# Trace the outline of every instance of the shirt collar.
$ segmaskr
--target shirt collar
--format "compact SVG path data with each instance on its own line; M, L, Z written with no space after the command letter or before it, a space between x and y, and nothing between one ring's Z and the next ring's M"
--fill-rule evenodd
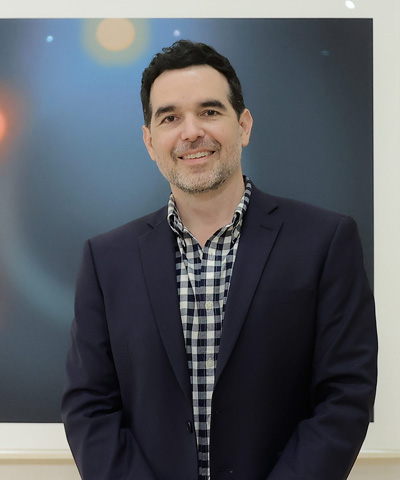
M252 187L250 180L247 176L243 175L243 179L245 184L245 191L234 213L231 223L223 228L227 230L232 226L232 235L235 240L239 236L245 212L246 212L250 199ZM184 234L188 232L181 220L179 214L173 194L171 193L168 204L167 219L171 229L180 237L183 238Z

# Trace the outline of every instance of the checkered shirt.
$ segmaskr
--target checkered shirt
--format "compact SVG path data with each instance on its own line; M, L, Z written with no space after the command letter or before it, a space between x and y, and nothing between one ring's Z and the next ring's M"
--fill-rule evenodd
M182 223L172 193L168 205L168 221L177 238L176 250L176 271L181 317L192 389L194 424L198 450L199 480L210 479L210 440L211 406L216 367L226 302L238 246L243 218L249 202L251 193L251 183L245 176L245 192L235 212L231 223L221 228L208 239L203 249L195 238Z

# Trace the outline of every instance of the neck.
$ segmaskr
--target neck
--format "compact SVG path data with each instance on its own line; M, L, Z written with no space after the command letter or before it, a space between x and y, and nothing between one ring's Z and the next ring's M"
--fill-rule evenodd
M188 194L172 186L171 187L179 213L181 219L186 228L195 236L200 245L204 246L206 242L217 230L231 222L235 211L243 195L245 188L243 179L241 171L239 175L229 178L225 183L215 190L194 194Z

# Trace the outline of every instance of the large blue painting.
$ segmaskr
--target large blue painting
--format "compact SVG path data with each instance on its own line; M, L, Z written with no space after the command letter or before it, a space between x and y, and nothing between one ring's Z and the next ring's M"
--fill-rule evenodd
M253 114L255 123L250 144L244 151L244 172L261 188L273 194L292 197L351 215L358 221L364 247L368 276L373 280L373 202L372 21L367 19L93 19L89 20L63 19L29 20L0 20L0 422L59 422L59 406L64 378L64 364L73 312L74 285L84 240L158 208L167 202L169 191L168 185L149 158L142 141L142 117L139 93L142 72L157 51L181 38L209 43L230 59L242 82L246 104Z

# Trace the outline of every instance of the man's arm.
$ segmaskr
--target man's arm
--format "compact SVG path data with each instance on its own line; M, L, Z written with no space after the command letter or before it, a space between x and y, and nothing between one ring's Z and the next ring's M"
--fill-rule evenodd
M76 290L75 309L75 318L71 329L72 341L67 360L67 383L62 402L62 419L64 423L68 440L78 468L83 480L156 480L131 431L125 423L118 379L113 359L108 330L103 295L97 277L89 242L86 242Z
M375 394L376 382L376 366L377 346L374 303L363 266L362 250L355 221L345 216L340 222L333 237L320 280L318 294L317 317L311 391L312 415L299 424L282 453L278 462L267 480L343 480L347 478L364 439L367 430Z

